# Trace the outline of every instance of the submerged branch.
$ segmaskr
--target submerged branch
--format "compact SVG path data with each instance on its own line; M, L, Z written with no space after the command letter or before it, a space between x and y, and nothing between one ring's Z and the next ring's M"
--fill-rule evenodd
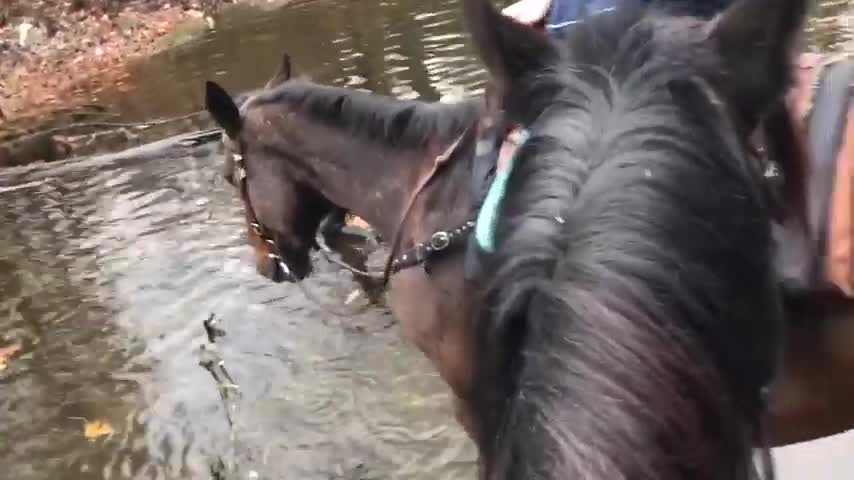
M48 182L52 180L51 178L46 178L46 179L34 181L22 184L14 185L7 187L0 187L0 194L5 193L13 192L29 188L37 187Z
M235 416L237 409L237 402L240 397L240 391L239 387L225 367L225 362L216 347L216 340L227 335L224 330L216 326L218 320L212 313L203 323L209 343L200 345L200 359L199 364L210 373L217 385L220 398L224 406L230 433L231 461L227 462L221 457L217 458L215 463L210 466L212 478L216 480L225 480L230 472L234 472L236 467L234 458L236 449Z
M196 111L187 114L165 118L146 121L134 122L85 122L75 123L34 131L25 135L18 137L17 140L25 139L31 137L45 135L50 135L77 130L96 129L113 129L111 131L130 128L140 130L147 129L152 127L184 120L198 116L205 111Z

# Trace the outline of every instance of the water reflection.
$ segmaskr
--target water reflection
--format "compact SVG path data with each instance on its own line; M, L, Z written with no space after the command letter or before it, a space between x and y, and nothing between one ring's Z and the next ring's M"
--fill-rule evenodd
M202 150L161 158L119 162L91 162L56 170L0 173L0 184L22 183L52 175L55 179L31 190L1 195L0 219L0 345L21 344L23 349L0 375L0 462L9 478L207 478L214 459L236 460L244 475L253 469L263 478L308 479L351 478L472 478L474 451L453 420L442 383L420 354L398 340L396 328L386 328L389 313L380 309L344 322L331 319L290 286L270 284L254 273L236 195L220 178L217 152ZM203 80L213 77L234 91L258 87L273 72L284 49L292 55L298 72L323 82L409 97L439 98L479 90L484 75L465 42L457 0L339 1L318 1L270 13L237 8L211 33L135 67L128 91L104 93L102 100L131 120L179 114L201 108ZM197 346L205 341L201 323L212 311L219 315L228 334L220 348L242 390L234 442L230 438L222 403L211 377L197 365ZM350 276L321 261L309 286L321 294L343 299L355 286ZM116 434L90 443L83 436L82 419L109 420ZM830 28L818 27L815 41L826 46L840 41Z
M815 4L813 16L809 19L806 30L810 42L815 49L823 51L850 51L854 45L854 25L852 21L854 17L854 6L849 0L825 0Z
M384 309L345 321L333 320L291 288L266 282L255 273L245 243L238 201L211 166L215 159L188 156L124 165L107 164L70 171L24 196L12 196L1 214L4 227L0 236L0 277L3 344L14 341L25 346L2 375L3 392L0 414L1 459L16 479L63 478L70 471L80 478L204 478L214 458L235 458L241 469L257 471L264 478L336 478L358 469L382 477L443 478L471 467L472 452L454 423L445 403L444 388L421 356L400 343ZM211 311L221 316L227 334L221 351L242 391L233 444L218 393L208 373L198 366L197 347L205 340L201 322ZM309 286L323 295L342 298L356 286L349 276L322 262ZM116 435L90 443L83 436L82 419L105 419L115 427ZM29 181L30 172L15 181Z
M324 83L360 88L409 98L422 97L433 99L477 90L484 78L463 36L459 5L456 0L394 0L374 2L319 1L270 12L263 12L236 8L218 24L217 29L180 48L166 52L134 68L131 82L122 93L105 94L101 101L115 105L131 120L184 113L202 108L201 86L206 79L217 79L227 88L237 90L254 88L264 83L275 69L284 50L293 57L297 72Z
M63 192L51 190L31 199L17 198L7 199L6 207L0 215L4 227L0 232L0 319L0 334L4 344L21 344L22 352L0 376L3 394L0 398L0 423L3 431L0 452L9 478L56 478L71 465L84 472L92 468L107 469L114 453L80 441L83 429L82 419L110 418L112 422L126 424L115 440L125 448L122 457L129 461L138 461L148 455L144 449L126 448L144 435L144 427L135 417L139 402L134 382L121 376L121 372L133 372L129 357L137 346L127 338L115 335L118 327L111 321L116 311L103 301L103 289L90 251L66 248L66 238L80 235L85 229L73 205L64 202Z

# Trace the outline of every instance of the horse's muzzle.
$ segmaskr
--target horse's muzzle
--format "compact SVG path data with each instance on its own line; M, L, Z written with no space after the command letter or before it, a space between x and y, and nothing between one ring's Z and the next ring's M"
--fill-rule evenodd
M270 254L261 262L257 262L257 270L259 274L276 283L295 283L304 279L311 273L311 265L307 258L305 260L287 261Z

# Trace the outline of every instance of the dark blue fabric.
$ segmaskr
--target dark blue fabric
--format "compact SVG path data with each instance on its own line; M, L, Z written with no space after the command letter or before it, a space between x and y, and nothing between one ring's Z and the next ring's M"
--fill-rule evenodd
M546 29L551 33L559 30L578 21L583 17L615 9L619 4L621 0L552 0L546 21Z
M619 7L621 0L552 0L546 20L546 28L549 33L556 34L562 29L579 21L584 17L610 11ZM702 16L711 16L717 14L731 4L735 0L657 0L661 4L673 8L677 11L684 14ZM645 3L651 2L653 0L640 0Z

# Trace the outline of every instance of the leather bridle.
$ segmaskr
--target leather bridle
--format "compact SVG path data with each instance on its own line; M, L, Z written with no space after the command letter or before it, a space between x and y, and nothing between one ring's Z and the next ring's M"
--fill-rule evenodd
M404 225L408 220L413 207L420 195L435 177L443 165L453 154L469 130L467 129L439 155L435 159L431 168L422 178L408 200L404 209L395 234L390 254L383 272L383 284L386 284L390 276L404 269L424 264L432 256L459 244L466 239L475 226L475 222L470 220L453 229L437 231L431 235L429 240L419 243L397 255ZM286 279L299 286L305 295L334 315L349 316L364 312L369 306L352 311L342 312L334 305L330 305L308 291L287 264L278 245L275 232L269 232L259 220L251 201L248 190L248 174L245 158L242 153L232 153L234 183L238 189L245 209L246 219L254 234L269 246L268 258L273 261L275 267ZM373 277L376 273L359 271L351 267L347 269L357 274Z
M247 170L243 154L234 153L232 157L234 164L234 179L237 184L244 206L248 224L253 229L253 233L262 241L268 244L270 252L266 255L273 261L279 273L296 285L301 289L304 295L330 314L337 316L348 317L360 314L370 309L371 305L367 304L359 308L347 310L340 310L339 306L328 303L318 296L313 294L292 271L282 255L275 237L275 233L267 234L266 230L257 217L248 192Z

